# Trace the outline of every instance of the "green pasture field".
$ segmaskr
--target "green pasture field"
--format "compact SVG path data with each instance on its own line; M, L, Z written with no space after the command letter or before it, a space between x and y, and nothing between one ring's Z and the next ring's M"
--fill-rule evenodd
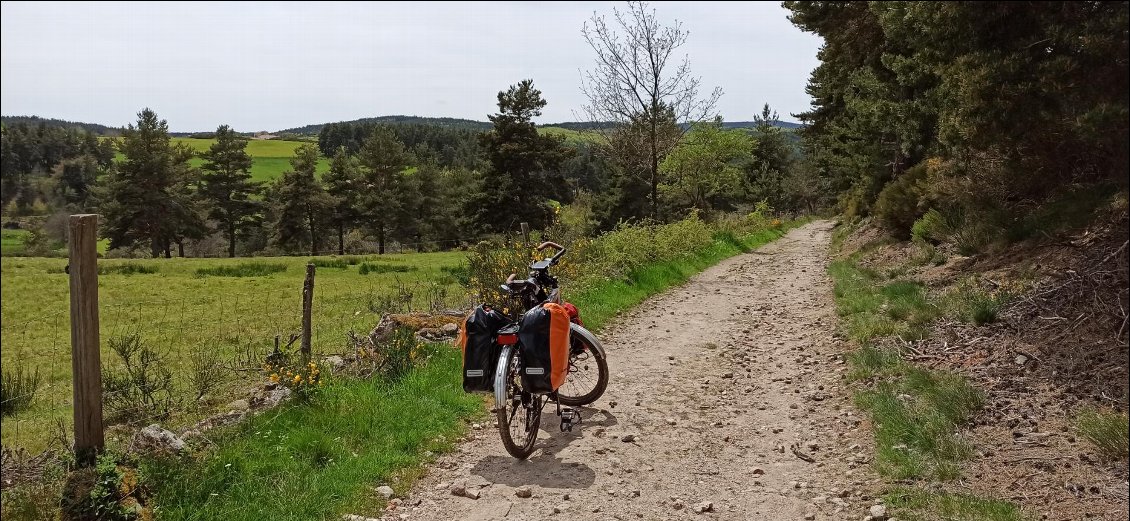
M5 256L18 254L24 252L24 240L29 232L25 230L21 230L3 229L0 236L0 254Z
M294 155L296 149L305 143L297 141L273 140L249 140L246 150L253 160L251 171L252 178L256 181L270 181L280 176L290 168L290 160ZM175 143L185 144L199 154L208 150L214 139L182 138L175 137L170 140ZM318 164L317 171L320 175L329 169L329 161L324 158L320 158ZM190 161L191 166L199 167L203 165L203 160L198 157ZM120 161L123 157L119 152L116 157Z
M284 343L301 328L301 291L307 257L276 258L100 260L99 303L103 370L117 367L118 361L108 341L135 332L145 343L165 353L183 409L209 413L208 407L195 407L191 395L190 353L199 350L217 350L227 366L246 351L259 352L259 363L279 335ZM6 257L0 260L2 292L0 354L4 371L13 371L19 366L39 372L42 383L31 408L3 419L1 440L4 446L19 446L34 451L46 448L51 434L57 431L56 420L71 421L71 370L68 291L68 276L63 272L67 259ZM444 252L346 257L338 267L317 267L313 308L313 350L318 353L342 353L347 347L347 331L365 334L375 326L382 311L410 302L413 310L426 310L433 302L446 301L447 307L462 307L465 290L451 273L442 269L462 266L466 253ZM224 405L258 373L224 370L223 385L206 405ZM282 271L260 276L201 275L198 270L244 264L281 265ZM358 267L362 261L371 265L404 266L407 271L375 270L362 276ZM190 413L162 423L178 424L194 419ZM128 264L132 268L156 268L156 273L138 273L139 269L121 269ZM322 263L334 257L321 257Z

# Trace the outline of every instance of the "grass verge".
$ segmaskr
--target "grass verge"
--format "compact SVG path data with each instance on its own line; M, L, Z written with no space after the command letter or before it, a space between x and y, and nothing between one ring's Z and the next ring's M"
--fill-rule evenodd
M937 519L971 521L1021 521L1025 518L1017 506L1008 502L965 495L909 488L898 488L885 495L885 500L890 507L899 511L899 518L911 521L925 521Z
M343 513L379 513L383 502L372 489L385 483L402 493L411 482L403 471L421 465L427 451L437 452L451 447L463 428L463 419L483 414L480 396L463 393L459 377L461 362L458 352L446 346L432 346L427 360L394 383L358 380L339 380L322 389L313 401L262 414L235 428L215 448L192 459L149 460L141 469L146 482L154 486L158 516L163 519L299 520L340 518Z
M907 362L897 347L901 342L883 342L882 339L898 338L904 341L925 338L929 324L943 314L948 306L940 306L932 300L922 284L909 280L891 280L875 271L859 267L852 258L832 262L827 270L835 283L834 296L843 331L861 347L848 356L851 372L848 378L860 386L855 396L856 405L871 416L877 447L874 467L881 475L900 481L934 482L960 478L960 463L972 456L972 448L957 432L984 403L984 395L960 375L923 368ZM892 490L887 500L900 519L960 519L1001 521L1022 519L1019 509L1012 503L913 487ZM902 276L896 269L890 276Z

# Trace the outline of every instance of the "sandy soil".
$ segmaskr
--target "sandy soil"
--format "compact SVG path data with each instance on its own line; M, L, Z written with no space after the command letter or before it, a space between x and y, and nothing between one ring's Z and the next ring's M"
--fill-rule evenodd
M477 427L454 452L440 457L408 495L393 504L384 516L389 519L435 520L540 519L555 517L583 520L594 519L862 519L874 501L871 496L879 485L869 468L870 440L857 412L850 406L842 379L844 346L832 336L836 322L830 284L825 272L832 222L818 220L757 251L731 258L701 273L686 284L651 299L624 316L601 335L610 358L611 381L604 397L583 411L584 423L572 433L561 433L551 405L546 410L536 452L525 462L509 457L491 423ZM519 497L519 487L527 487L531 497ZM463 486L468 492L462 496L451 492Z

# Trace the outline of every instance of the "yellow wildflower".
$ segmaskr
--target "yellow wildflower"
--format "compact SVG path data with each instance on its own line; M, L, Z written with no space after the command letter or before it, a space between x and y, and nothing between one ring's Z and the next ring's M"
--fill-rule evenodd
M270 376L270 380L275 383L279 382L279 375L276 373L272 373Z

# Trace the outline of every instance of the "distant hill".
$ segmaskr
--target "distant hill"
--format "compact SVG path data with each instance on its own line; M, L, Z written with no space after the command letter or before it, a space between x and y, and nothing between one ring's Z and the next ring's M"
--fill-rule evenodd
M394 125L399 124L421 124L463 129L478 130L489 130L492 125L487 122L456 118L408 116L404 115L385 116L362 118L354 120L345 121L341 123L364 123ZM313 124L286 129L275 132L277 134L317 135L327 123Z
M23 123L32 126L43 124L51 127L72 128L80 129L100 135L111 136L116 136L121 132L121 127L111 127L95 123L75 122L65 120L50 118L43 118L36 116L0 116L0 120L5 126Z
M408 116L404 115L391 115L350 120L346 123L373 123L393 125L400 124L420 124L481 131L489 130L492 126L490 122L456 118ZM120 134L121 128L94 123L76 122L52 118L43 118L36 116L1 116L4 125L23 123L31 125L45 124L49 126L68 128L79 128L105 136L115 136ZM574 131L607 129L614 126L610 123L600 122L562 122L542 125L538 127L555 127ZM316 136L327 122L285 129L274 133L282 136L291 135ZM724 128L754 128L757 124L752 121L723 122ZM173 137L210 137L201 132L169 132ZM795 129L804 126L798 123L778 121L775 126L787 129ZM242 135L253 136L252 132L243 132Z

